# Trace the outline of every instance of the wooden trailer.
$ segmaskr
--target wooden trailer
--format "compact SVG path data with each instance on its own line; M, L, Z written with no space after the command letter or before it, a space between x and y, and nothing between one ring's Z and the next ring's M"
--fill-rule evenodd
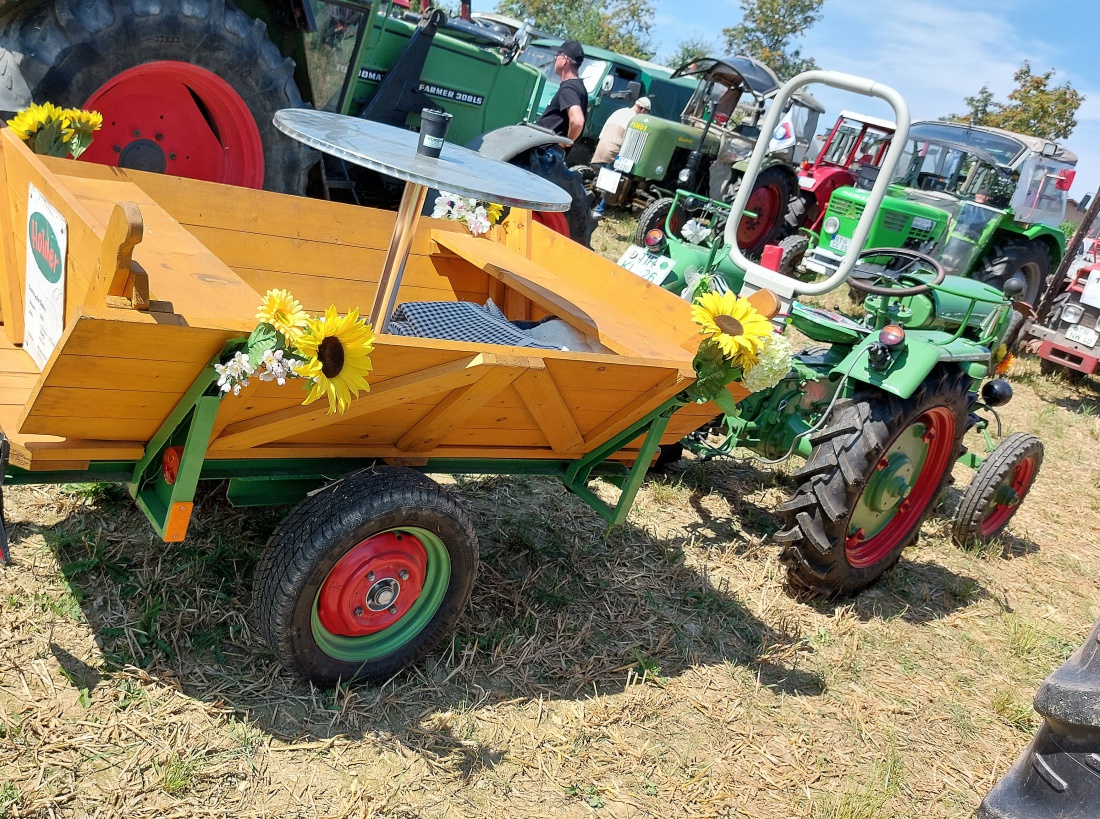
M238 397L218 391L212 363L228 341L251 332L263 293L285 287L312 313L368 306L373 298L396 216L391 212L36 156L7 128L0 130L0 180L9 206L0 208L3 265L0 283L0 426L11 450L6 482L123 481L165 541L184 539L198 480L228 480L229 499L237 505L301 503L279 528L257 575L257 610L262 630L282 662L315 682L383 678L422 656L452 628L468 596L476 561L476 536L464 512L422 472L531 473L556 475L612 523L622 522L659 442L674 443L721 412L715 405L684 405L677 397L695 377L691 359L701 338L686 303L515 211L487 237L474 237L459 223L425 218L419 223L396 301L495 303L512 322L554 316L584 336L589 351L566 351L377 334L369 389L342 414L329 415L323 403L304 406L301 388L253 379ZM63 304L55 306L61 335L54 347L39 315L26 327L27 269L50 251L28 213L42 202L63 224ZM617 506L608 507L587 486L600 473L624 487Z

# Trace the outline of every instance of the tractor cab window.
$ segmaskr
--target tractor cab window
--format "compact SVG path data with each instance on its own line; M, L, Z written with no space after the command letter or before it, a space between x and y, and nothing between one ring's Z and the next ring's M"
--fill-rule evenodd
M578 70L579 77L584 84L589 94L594 94L600 89L603 78L607 72L609 65L608 61L585 58ZM560 79L555 76L556 83L560 83ZM625 82L622 89L625 90Z
M1021 222L1036 223L1058 228L1065 216L1069 189L1073 181L1075 172L1072 165L1033 153L1020 168L1019 182L1011 201L1015 219Z
M625 66L613 65L609 76L612 81L610 90L607 94L614 99L620 99L624 97L628 91L631 82L640 82L640 76L638 72Z
M543 72L547 84L553 86L560 85L561 80L554 70L555 61L558 50L555 46L530 45L518 56L517 60L530 65ZM599 89L604 75L607 71L608 65L607 61L585 58L578 70L578 74L590 95ZM626 88L625 81L622 89Z
M859 126L845 121L837 130L822 159L826 163L847 167L850 157L859 137Z
M309 57L306 61L315 100L323 110L336 111L340 103L340 96L366 14L364 12L318 0L310 0L317 25L316 31L304 34L304 45ZM369 11L369 3L364 5Z

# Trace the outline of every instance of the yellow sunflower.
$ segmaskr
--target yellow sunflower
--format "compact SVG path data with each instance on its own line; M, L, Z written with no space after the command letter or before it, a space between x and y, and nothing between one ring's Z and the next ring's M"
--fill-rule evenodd
M90 134L90 133L101 129L103 120L102 116L99 112L83 110L83 109L72 108L70 109L65 109L62 113L69 119L71 127L75 130Z
M763 339L773 331L769 321L755 309L747 299L743 299L730 292L722 294L711 292L702 295L692 307L692 318L719 347L726 358L735 363L749 365L757 360L757 352Z
M292 344L301 336L309 318L302 306L287 290L277 289L271 289L266 293L256 316L261 322L272 325L289 340Z
M53 122L59 122L62 138L66 140L73 136L69 120L63 110L48 102L41 104L33 104L18 112L14 118L6 122L21 139L26 140L33 136L45 126Z
M489 203L486 207L487 215L488 219L491 224L498 224L503 213L503 206L497 203Z
M308 319L306 329L296 342L297 349L308 360L296 370L299 375L314 379L314 385L303 404L308 405L326 394L329 401L329 414L344 412L358 392L370 390L365 376L373 370L369 355L373 349L374 334L369 324L359 318L357 309L340 318L334 306L330 306L322 319Z

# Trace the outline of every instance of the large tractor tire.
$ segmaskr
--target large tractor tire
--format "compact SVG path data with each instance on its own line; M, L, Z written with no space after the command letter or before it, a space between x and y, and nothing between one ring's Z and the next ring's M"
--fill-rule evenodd
M780 558L793 585L826 595L854 594L870 585L896 564L902 551L916 540L921 526L949 478L954 461L961 452L968 405L967 392L969 380L962 372L932 374L910 399L901 399L882 392L867 392L836 404L831 422L811 438L813 449L805 466L794 475L800 484L793 497L778 507L788 526L775 536L784 546Z
M253 612L256 624L279 661L287 668L322 687L355 681L381 682L421 659L453 630L471 593L478 557L478 543L471 520L458 503L432 480L408 468L385 467L364 470L342 478L302 502L275 531L255 574Z
M737 227L738 246L747 257L758 257L766 245L775 242L783 235L786 224L785 220L790 204L791 189L787 175L777 168L769 168L758 175L756 182L746 205L746 210L755 213L755 217L743 217ZM738 178L731 183L726 200L732 203L736 197L742 180Z
M1046 248L1042 243L1023 239L1008 239L993 246L970 276L974 279L989 284L1003 290L1005 282L1015 276L1023 279L1025 286L1020 298L1035 307L1044 290L1052 272L1051 260Z
M591 247L591 236L597 226L597 221L592 215L592 197L586 189L583 176L566 165L559 150L548 150L535 148L523 152L509 160L513 164L552 182L570 194L572 200L569 210L564 212L570 238L586 247ZM551 217L542 221L550 227L557 230L561 220Z
M314 153L276 130L271 120L278 109L304 105L293 78L294 62L283 57L268 38L265 25L224 0L157 0L47 0L12 18L0 29L0 45L22 56L21 67L34 100L101 111L104 126L82 158L93 162L282 192L303 193Z

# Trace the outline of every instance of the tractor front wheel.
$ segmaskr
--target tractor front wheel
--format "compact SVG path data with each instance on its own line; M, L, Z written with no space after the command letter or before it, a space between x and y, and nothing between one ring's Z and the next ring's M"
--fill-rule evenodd
M1017 432L1006 437L979 468L961 501L953 530L953 538L963 548L987 544L1000 535L1033 485L1043 461L1044 449L1042 442L1032 434Z
M788 526L775 537L785 545L780 556L792 584L826 595L852 594L866 588L896 564L903 550L915 540L960 454L967 413L968 378L961 371L930 376L912 397L903 400L885 393L865 393L837 403L831 422L810 439L814 447L804 467L794 475L801 483L792 498L778 507Z
M770 168L759 174L744 209L753 213L754 217L742 216L737 228L737 243L746 256L759 256L766 245L776 240L782 233L786 224L785 220L790 203L790 183L785 173L776 168ZM733 202L736 197L742 180L737 178L730 186L726 201Z
M471 593L478 556L477 538L471 521L458 503L433 481L407 468L386 467L355 472L310 496L289 515L272 536L256 574L253 606L258 628L282 665L322 687L355 681L380 682L421 659L452 631Z
M805 255L809 248L809 238L802 234L794 234L783 239L779 244L781 255L778 272L792 278L803 278L801 268Z
M225 0L196 4L173 0L150 4L134 0L51 0L10 18L0 31L0 45L21 56L20 66L35 101L97 110L103 114L103 126L82 159L98 163L284 192L303 193L312 152L275 129L272 120L277 109L302 107L303 101L293 79L294 63L281 55L268 37L264 25Z

